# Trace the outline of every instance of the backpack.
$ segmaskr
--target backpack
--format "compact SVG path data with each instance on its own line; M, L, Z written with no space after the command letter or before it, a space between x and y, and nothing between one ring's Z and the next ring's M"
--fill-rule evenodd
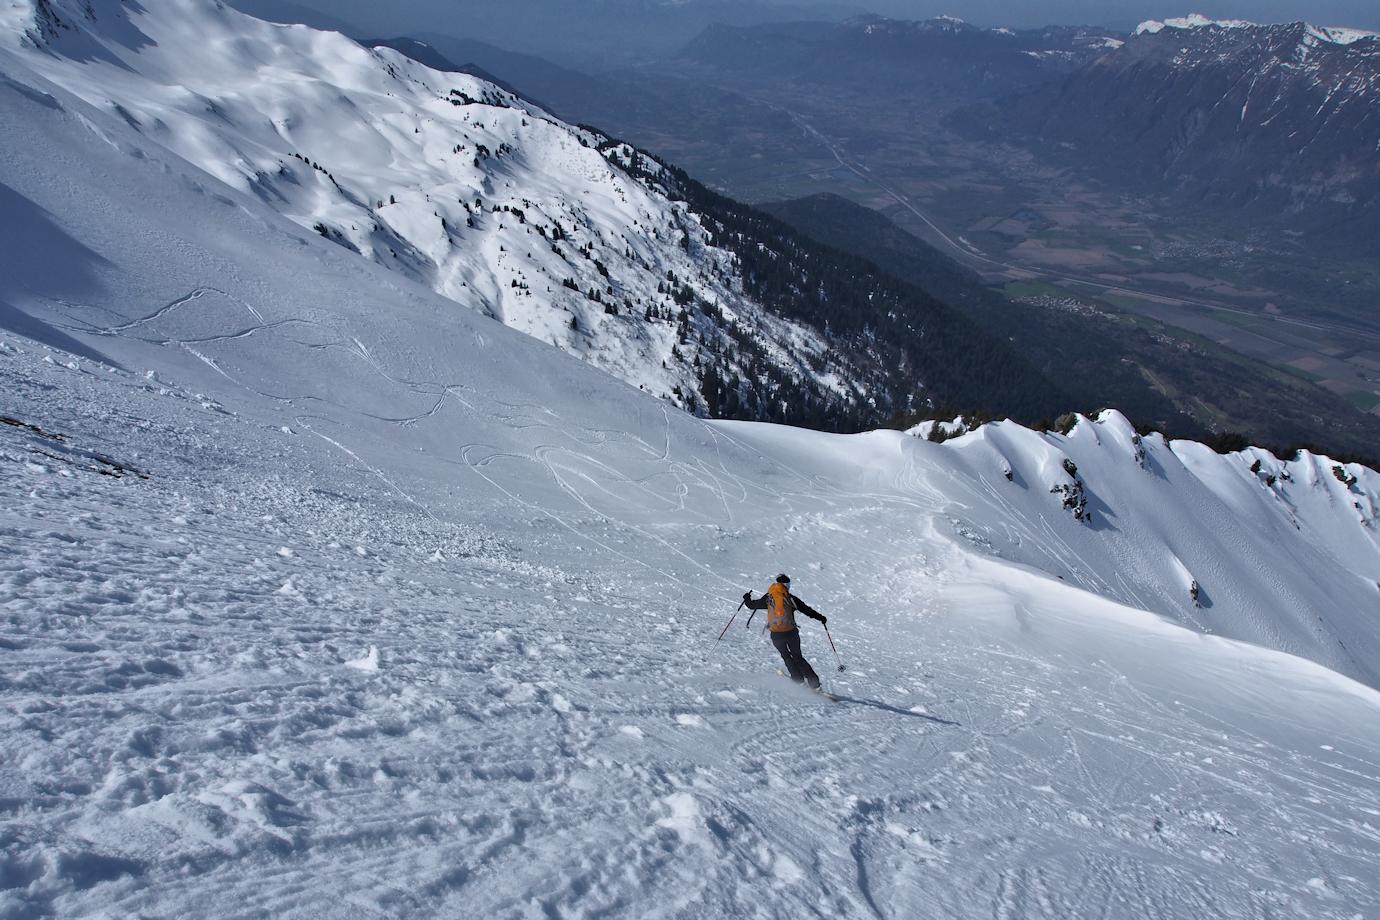
M767 609L767 623L771 632L789 632L797 628L794 615L796 606L786 586L778 582L773 582L767 590L769 601Z

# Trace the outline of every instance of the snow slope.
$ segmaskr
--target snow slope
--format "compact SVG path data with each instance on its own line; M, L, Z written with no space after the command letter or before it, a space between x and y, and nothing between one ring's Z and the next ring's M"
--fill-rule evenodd
M846 402L865 398L864 374L844 363L817 330L772 315L743 294L733 255L716 247L698 215L645 179L662 168L628 146L562 122L494 85L466 74L434 71L389 48L366 49L340 34L264 22L209 0L164 0L136 5L110 0L19 0L0 16L0 40L34 69L235 189L251 193L294 222L451 299L570 352L682 407L695 408L701 365L732 344L728 329L738 323L745 338L764 343L762 359ZM695 296L685 317L666 286L670 278ZM730 354L733 376L747 358Z
M323 239L249 193L217 181L117 116L46 79L23 53L0 56L0 419L0 684L0 916L882 916L1366 916L1380 909L1380 693L1347 675L1375 683L1375 473L1309 456L1287 466L1255 452L1221 459L1192 444L1134 441L1115 413L1082 422L1064 439L997 424L940 445L893 431L838 437L766 425L703 422ZM806 625L805 650L842 701L831 704L774 677L772 649L742 617L716 642L740 595L784 569L829 622L848 670L839 674L819 629ZM1089 521L1078 521L1049 488L1080 483ZM1189 601L1185 577L1201 582L1200 608Z
M1039 434L1006 421L944 443L944 478L934 500L953 532L982 550L1036 568L1118 602L1159 613L1195 630L1231 636L1310 657L1374 686L1380 684L1380 601L1379 476L1368 468L1306 453L1287 463L1260 449L1220 456L1198 443L1139 437L1120 412L1106 411L1095 421L1082 417L1067 437ZM891 476L932 480L931 464L902 450ZM1071 528L1072 508L1062 520L1050 521L1069 493L1084 507L1085 522Z

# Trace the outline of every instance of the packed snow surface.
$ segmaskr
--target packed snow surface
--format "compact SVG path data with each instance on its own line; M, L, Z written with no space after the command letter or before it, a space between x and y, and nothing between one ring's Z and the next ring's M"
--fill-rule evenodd
M1258 450L1222 457L1198 445L1137 436L1116 412L1082 420L1064 437L999 423L939 444L896 431L838 437L768 425L702 422L322 237L254 194L210 174L123 117L49 80L18 50L0 58L0 483L0 916L280 917L1366 917L1380 911L1380 629L1376 473L1309 454L1286 463ZM781 570L828 621L840 660L814 622L804 625L804 649L838 703L788 684L766 639L734 607Z

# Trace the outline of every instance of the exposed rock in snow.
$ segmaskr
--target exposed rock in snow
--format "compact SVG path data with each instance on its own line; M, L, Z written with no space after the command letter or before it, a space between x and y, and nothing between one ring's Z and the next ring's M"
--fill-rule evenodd
M1067 477L1066 481L1056 483L1050 488L1050 492L1061 497L1064 510L1069 511L1076 520L1087 523L1091 521L1091 514L1086 510L1087 498L1082 481L1078 478L1078 469L1071 459L1064 458L1061 465Z

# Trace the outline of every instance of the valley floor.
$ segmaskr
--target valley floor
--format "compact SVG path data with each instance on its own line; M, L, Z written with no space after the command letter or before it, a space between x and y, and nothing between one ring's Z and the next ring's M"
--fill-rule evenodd
M0 577L0 916L969 917L1365 917L1380 911L1380 694L1299 658L1189 632L1029 570L974 556L941 533L921 482L893 481L862 492L794 472L762 425L707 428L720 447L757 455L756 469L682 460L669 422L664 445L568 427L538 406L485 409L493 426L549 425L547 444L524 454L458 450L456 493L445 505L384 473L303 417L288 432L256 424L173 382L110 370L10 338L0 357L6 413L67 439L1 425ZM807 622L804 647L837 704L780 679L771 645L743 617L716 643L742 589L760 591L785 559L801 595L826 613L848 670L839 674L822 631ZM100 475L117 465L150 477Z

